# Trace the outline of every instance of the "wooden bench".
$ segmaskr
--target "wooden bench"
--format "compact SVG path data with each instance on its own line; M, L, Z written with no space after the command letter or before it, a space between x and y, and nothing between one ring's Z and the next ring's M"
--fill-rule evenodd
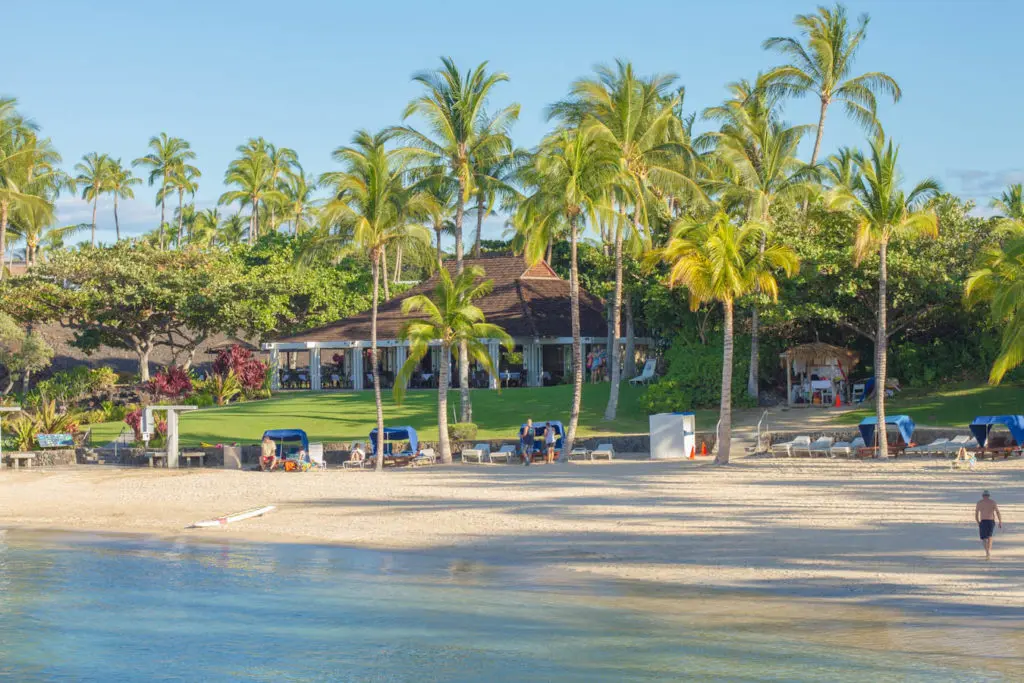
M200 452L181 452L180 457L185 459L186 465L187 467L191 467L191 463L193 459L198 459L198 466L203 468L204 464L205 452L198 451Z
M4 456L8 464L8 467L12 467L14 469L19 469L22 461L24 461L26 467L31 467L34 459L36 457L34 453L10 453Z
M148 460L149 467L155 467L159 465L162 460L162 466L167 468L168 462L168 457L166 452L148 452L145 456Z

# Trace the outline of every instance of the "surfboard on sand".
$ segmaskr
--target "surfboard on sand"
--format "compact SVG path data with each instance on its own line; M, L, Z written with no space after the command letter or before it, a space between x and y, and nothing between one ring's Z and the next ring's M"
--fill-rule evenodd
M185 528L195 528L218 527L225 526L231 523L265 515L276 508L272 505L239 512L221 517L212 519L195 522Z

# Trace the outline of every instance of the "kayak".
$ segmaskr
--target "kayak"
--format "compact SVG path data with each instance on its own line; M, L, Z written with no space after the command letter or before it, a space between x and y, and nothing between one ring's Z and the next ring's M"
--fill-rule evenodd
M276 508L273 506L266 506L236 513L218 518L200 521L194 523L185 528L197 528L227 526L227 524L265 515Z

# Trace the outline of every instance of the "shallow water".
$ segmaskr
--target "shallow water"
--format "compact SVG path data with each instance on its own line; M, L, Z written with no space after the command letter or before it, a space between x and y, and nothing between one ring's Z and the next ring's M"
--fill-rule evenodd
M0 678L13 680L140 681L320 681L644 681L692 679L818 681L1014 680L1024 664L1024 643L1015 628L958 620L933 621L888 610L822 605L744 594L671 591L647 584L590 581L576 574L561 577L537 576L434 556L325 547L181 542L58 534L33 535L0 531Z

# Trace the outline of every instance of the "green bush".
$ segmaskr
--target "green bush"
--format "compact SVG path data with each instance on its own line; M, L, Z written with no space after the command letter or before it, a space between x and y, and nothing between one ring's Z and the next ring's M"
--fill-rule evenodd
M666 371L665 376L650 386L641 401L648 413L670 412L719 407L720 402L722 363L722 337L713 336L706 345L680 336L675 339L665 355ZM755 405L755 401L747 396L746 389L750 356L749 337L737 335L734 339L732 400L735 407L747 407Z
M107 413L101 409L87 411L81 414L81 422L84 424L99 424L107 421Z
M450 440L458 442L467 442L476 439L478 428L476 424L472 423L453 423L448 425L448 434Z

